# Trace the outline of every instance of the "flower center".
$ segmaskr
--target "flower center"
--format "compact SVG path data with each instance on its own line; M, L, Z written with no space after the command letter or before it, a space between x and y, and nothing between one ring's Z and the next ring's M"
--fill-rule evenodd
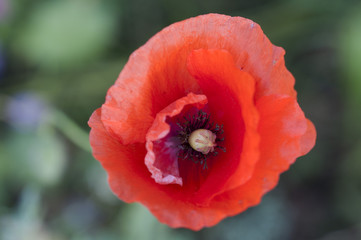
M179 128L177 137L179 141L178 148L178 158L191 160L196 163L200 163L204 169L207 168L207 160L209 157L218 155L217 149L220 149L225 152L227 150L223 147L219 145L220 142L224 141L224 138L220 138L223 133L223 125L214 124L210 120L210 115L200 110L200 111L192 116L184 117L184 121L178 121L177 124L178 128Z
M214 147L218 144L215 143L216 137L216 133L215 135L212 131L205 129L197 129L191 133L188 139L188 142L193 149L204 154L207 154L214 151Z

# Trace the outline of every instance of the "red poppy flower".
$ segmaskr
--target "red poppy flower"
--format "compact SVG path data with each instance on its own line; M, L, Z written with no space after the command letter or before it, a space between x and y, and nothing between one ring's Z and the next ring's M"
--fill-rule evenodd
M262 196L276 186L280 174L289 168L296 158L305 154L314 146L316 134L313 124L307 119L297 103L293 77L285 67L282 48L272 45L257 24L247 19L214 14L209 14L185 20L165 28L132 54L116 82L108 91L105 103L93 113L89 121L91 129L90 140L94 155L108 173L110 188L124 202L141 202L162 222L172 227L185 227L195 230L214 225L227 216L235 215L260 202Z

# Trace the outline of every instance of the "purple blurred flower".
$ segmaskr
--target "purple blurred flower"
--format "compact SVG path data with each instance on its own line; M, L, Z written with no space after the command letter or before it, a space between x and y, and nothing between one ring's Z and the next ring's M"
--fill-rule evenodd
M9 9L9 4L8 0L0 0L0 20L2 20L8 15Z
M7 103L5 107L5 118L11 125L20 130L31 130L36 128L45 121L45 118L49 110L47 105L44 100L37 95L33 93L27 92L22 92L13 96Z

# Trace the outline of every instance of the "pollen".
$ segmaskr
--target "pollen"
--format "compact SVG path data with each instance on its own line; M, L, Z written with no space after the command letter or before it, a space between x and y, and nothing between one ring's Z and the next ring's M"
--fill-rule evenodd
M216 141L216 133L215 135L212 131L205 129L197 129L191 133L188 139L188 142L191 147L196 151L200 152L203 154L208 154L209 152L213 152L215 147L217 146Z

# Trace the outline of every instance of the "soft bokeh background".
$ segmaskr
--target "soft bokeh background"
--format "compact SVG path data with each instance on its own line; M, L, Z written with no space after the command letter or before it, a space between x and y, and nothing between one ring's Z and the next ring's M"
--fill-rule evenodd
M126 239L186 239L299 240L309 239L330 240L346 240L361 239L361 3L356 0L233 0L184 0L180 1L166 0L0 0L0 239L8 240L89 239L99 240ZM288 172L282 174L278 187L266 196L261 204L237 216L224 220L217 226L196 232L183 229L171 229L157 222L144 207L137 204L124 204L113 196L106 183L106 175L90 152L87 121L92 112L102 104L107 90L114 82L131 52L135 50L154 34L169 24L190 17L211 12L247 17L259 23L272 42L286 49L286 64L297 80L296 87L300 104L308 117L313 120L318 131L317 144L310 154L299 159Z

